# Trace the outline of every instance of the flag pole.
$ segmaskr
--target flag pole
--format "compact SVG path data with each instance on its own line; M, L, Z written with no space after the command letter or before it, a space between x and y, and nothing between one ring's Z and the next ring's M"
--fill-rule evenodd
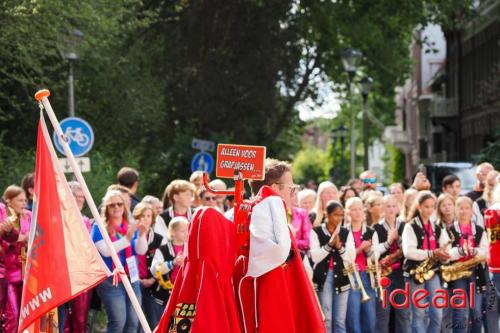
M124 268L114 248L106 229L101 220L100 215L80 170L65 138L64 134L48 99L50 95L50 91L46 89L38 91L35 95L35 99L42 104L56 132L72 170L83 191L87 203L103 238L110 251L112 260L116 268L115 274L119 274L128 295L143 329L145 333L151 333L151 330L129 280L126 274L122 274L119 272L124 272Z

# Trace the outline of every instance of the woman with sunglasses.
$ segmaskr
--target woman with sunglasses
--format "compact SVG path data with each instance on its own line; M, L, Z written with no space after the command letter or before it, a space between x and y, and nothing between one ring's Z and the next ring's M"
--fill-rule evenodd
M140 220L137 225L129 222L124 197L119 191L112 190L107 192L103 199L102 211L101 215L107 228L108 234L119 257L139 302L141 302L141 294L136 254L142 255L147 252L148 244L146 237L147 226ZM138 318L132 306L118 272L113 272L116 273L97 286L96 290L104 306L108 320L107 333L136 333L138 328ZM104 240L96 224L93 224L91 232L91 237L109 269L114 271L115 267L111 258L111 253Z

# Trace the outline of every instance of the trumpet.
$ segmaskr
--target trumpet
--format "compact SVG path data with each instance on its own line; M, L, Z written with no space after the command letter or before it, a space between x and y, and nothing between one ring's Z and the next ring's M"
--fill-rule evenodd
M352 290L356 290L360 289L362 294L362 300L361 298L362 303L364 303L370 300L371 298L367 293L365 289L359 274L359 272L353 260L353 263L348 265L343 271L345 275L347 275L349 279L351 286ZM356 284L355 282L357 282L357 286Z

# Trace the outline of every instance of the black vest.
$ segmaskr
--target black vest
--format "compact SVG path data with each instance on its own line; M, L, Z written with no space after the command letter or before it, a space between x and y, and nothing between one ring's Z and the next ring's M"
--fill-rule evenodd
M425 231L423 227L423 224L418 216L408 222L416 236L417 240L417 249L423 249L423 244L425 236ZM405 258L403 264L404 276L409 278L411 270L416 268L422 261L418 261L412 260ZM434 224L434 235L436 242L438 248L439 246L439 240L441 235L442 229L439 225Z
M162 288L156 280L155 282L149 289L150 294L151 294L161 306L166 305L170 295L171 290L167 290ZM165 261L171 261L175 259L175 255L171 239L167 243L159 247L158 249L162 254ZM167 282L170 278L171 271L163 275L163 279Z
M486 284L488 280L487 275L486 266L485 262L476 266L475 271L475 280L476 290L479 294L486 291ZM449 230L453 237L453 247L460 247L460 240L462 237L460 229L456 220L451 226ZM484 232L484 229L480 226L474 224L470 227L472 227L472 231L474 238L475 247L478 247Z
M149 244L148 245L148 249L146 254L147 270L148 273L147 278L151 278L153 276L152 275L149 268L150 268L156 251L160 246L163 239L163 238L164 237L159 234L153 232L153 238Z
M334 267L333 271L334 277L334 285L335 293L338 294L350 288L350 283L348 277L343 272L344 268L344 264L339 250L333 249L321 262L315 265L313 275L313 281L317 286L319 291L322 290L327 276L330 258L333 258L334 262ZM331 236L325 224L320 224L322 225L313 228L313 231L316 232L321 247L325 246L331 238ZM346 243L349 232L345 227L341 227L339 231L339 237L342 244ZM345 251L345 248L340 250Z
M379 223L376 224L372 226L378 237L379 243L384 243L387 241L388 237L388 231L385 226L385 224ZM398 240L399 246L400 248L402 244L400 244L403 231L404 230L405 222L401 221L400 220L400 224L398 228L399 242ZM390 254L392 254L387 251L378 259L380 260ZM403 261L403 257L399 260ZM396 220L396 225L398 222L398 220Z

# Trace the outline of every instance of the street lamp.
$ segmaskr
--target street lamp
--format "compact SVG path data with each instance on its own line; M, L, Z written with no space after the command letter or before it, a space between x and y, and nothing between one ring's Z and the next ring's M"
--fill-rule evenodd
M343 53L342 59L344 67L348 74L348 100L350 99L351 91L351 84L353 79L355 75L360 61L362 56L361 52L355 49L351 48L346 48ZM351 178L355 178L355 128L354 124L355 120L355 115L354 110L355 109L351 108L351 122L350 126L351 134L351 149L350 153L351 165Z
M364 76L360 81L361 91L363 99L363 139L364 153L363 160L364 170L369 170L368 151L368 147L369 143L368 136L368 119L367 115L368 111L367 100L372 87L373 82L372 78L368 76Z
M74 82L73 69L74 63L79 57L77 51L79 46L83 40L84 35L80 30L76 29L70 29L67 33L65 45L65 49L63 53L64 58L69 62L68 92L69 116L73 118L75 114L74 99Z

